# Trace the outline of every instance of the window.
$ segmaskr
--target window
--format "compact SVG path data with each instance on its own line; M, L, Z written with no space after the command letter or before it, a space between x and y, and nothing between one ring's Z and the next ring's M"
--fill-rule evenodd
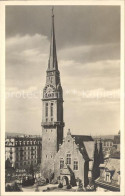
M64 160L62 160L64 159L60 160L60 169L63 169L64 165Z
M67 162L66 160L67 164L71 164L71 154L67 154Z
M53 116L53 103L51 103L51 116Z
M78 161L74 161L74 170L78 170Z
M45 114L47 118L48 115L48 103L46 103L46 107Z
M53 122L53 118L51 118L51 122Z

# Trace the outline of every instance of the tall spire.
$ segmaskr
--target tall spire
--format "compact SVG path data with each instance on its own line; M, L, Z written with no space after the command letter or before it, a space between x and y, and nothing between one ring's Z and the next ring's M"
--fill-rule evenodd
M52 24L51 35L50 48L50 52L49 61L48 70L58 70L57 56L56 53L56 43L55 36L54 21L54 12L53 14L54 7L52 7Z

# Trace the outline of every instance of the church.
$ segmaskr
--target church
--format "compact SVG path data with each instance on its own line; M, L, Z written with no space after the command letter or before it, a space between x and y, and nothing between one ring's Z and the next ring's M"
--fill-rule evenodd
M95 142L91 136L83 135L72 135L70 130L67 131L67 135L64 139L64 128L65 124L63 118L63 90L61 85L60 74L58 67L56 47L55 31L54 26L54 15L52 9L52 26L51 31L50 52L48 64L48 67L46 71L46 84L43 90L42 109L42 124L41 122L42 130L42 150L41 171L42 175L46 178L53 173L54 179L58 179L63 180L64 178L68 184L74 185L71 183L78 180L79 178L82 182L84 187L88 185L89 181L92 177L92 173L94 156L94 152ZM74 181L71 179L74 178Z

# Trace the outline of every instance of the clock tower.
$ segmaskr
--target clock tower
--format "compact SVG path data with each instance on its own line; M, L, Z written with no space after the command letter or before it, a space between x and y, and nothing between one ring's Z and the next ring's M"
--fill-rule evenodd
M60 73L58 69L58 64L57 60L56 47L55 33L54 26L54 19L53 8L52 10L52 24L51 35L50 50L50 54L48 63L48 67L46 73L46 84L43 90L42 109L42 124L41 122L42 128L42 162L41 160L42 166L42 173L46 179L47 178L48 178L50 174L54 172L54 159L56 154L59 149L59 144L62 144L63 136L63 129L64 125L63 118L63 91L61 85L60 77Z

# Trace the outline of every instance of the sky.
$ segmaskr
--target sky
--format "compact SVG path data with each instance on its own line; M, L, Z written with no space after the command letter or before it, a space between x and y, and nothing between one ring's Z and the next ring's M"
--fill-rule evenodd
M120 6L54 6L55 22L55 28L57 51L58 64L61 77L61 83L63 88L64 108L64 117L65 127L64 129L65 135L69 127L72 134L93 135L117 134L120 127L120 102L119 98L120 80ZM51 6L6 6L6 132L12 132L30 134L41 134L42 132L41 124L42 118L42 91L45 85L46 77L46 72L48 64L51 28Z

